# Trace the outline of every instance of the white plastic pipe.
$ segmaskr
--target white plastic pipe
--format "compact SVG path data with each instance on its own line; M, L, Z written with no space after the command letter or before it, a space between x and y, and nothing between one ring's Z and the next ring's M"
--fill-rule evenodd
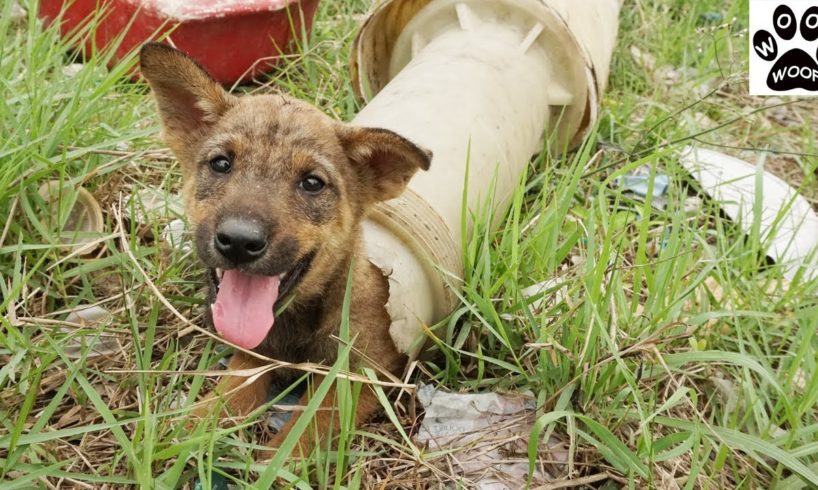
M402 196L379 207L365 226L365 243L370 259L390 277L390 299L387 307L392 318L392 336L399 348L413 356L420 345L422 325L437 322L456 307L456 298L447 285L458 287L456 278L462 277L461 246L462 199L468 170L467 206L473 211L490 197L501 203L512 194L521 172L531 156L542 149L546 136L559 149L577 143L596 118L598 97L604 85L615 37L619 4L616 0L576 0L572 2L533 0L393 0L382 5L367 19L356 42L353 63L353 78L361 95L375 94L352 124L391 129L435 153L430 171L417 173ZM598 24L595 29L577 19ZM488 195L493 181L495 196Z

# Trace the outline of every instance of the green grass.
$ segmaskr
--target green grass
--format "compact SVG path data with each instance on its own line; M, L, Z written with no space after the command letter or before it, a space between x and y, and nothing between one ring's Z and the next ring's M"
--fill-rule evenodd
M539 407L526 459L550 459L537 442L550 436L568 442L570 462L549 467L559 479L602 475L601 488L806 488L818 486L818 281L784 281L779 267L766 263L763 243L743 235L709 200L691 201L698 187L677 163L680 146L696 141L754 161L768 149L767 165L818 203L816 136L818 113L813 101L789 99L775 101L747 96L747 2L635 0L625 4L602 120L585 145L566 156L538 155L497 223L489 223L492 207L473 212L475 227L463 250L467 273L459 309L436 329L438 353L411 378L459 391L531 391ZM211 369L222 356L214 341L201 334L176 335L187 325L167 308L166 301L194 324L201 324L201 273L191 252L167 246L159 237L170 216L142 224L126 218L137 211L126 196L152 186L170 195L179 188L179 170L158 139L158 121L144 86L126 79L133 58L108 71L104 51L88 59L75 76L63 69L73 61L68 44L30 15L19 22L0 14L0 253L0 488L130 487L179 488L223 474L234 484L299 488L369 488L389 479L394 486L422 487L446 481L469 486L449 471L447 454L415 446L410 437L414 417L404 394L396 404L392 392L376 387L385 414L362 428L349 424L361 383L336 377L346 366L343 354L326 379L337 381L343 428L339 448L289 460L283 450L270 465L254 462L259 435L252 418L234 428L203 424L188 434L183 425L196 396L210 387L214 378L193 373ZM283 90L314 103L337 118L349 120L358 110L345 71L349 45L368 1L323 1L311 36L258 90ZM62 214L50 223L36 189L51 178L84 185L102 202L107 231L94 257L68 256L59 230L73 196L63 195ZM666 208L661 210L618 191L615 179L642 166L671 176ZM115 314L105 324L81 327L64 323L68 309L99 302ZM120 346L108 356L93 356L89 345L102 334L113 335ZM547 290L527 298L524 288L551 279ZM315 396L306 411L313 414L321 397ZM315 388L326 394L329 382Z

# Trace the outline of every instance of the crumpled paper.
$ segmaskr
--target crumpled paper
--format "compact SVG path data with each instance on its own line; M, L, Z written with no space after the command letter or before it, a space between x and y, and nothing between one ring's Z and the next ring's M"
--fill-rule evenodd
M506 396L494 393L468 394L442 392L431 385L421 385L416 393L425 410L425 416L415 440L428 447L430 451L445 450L452 451L448 456L451 467L459 471L462 476L474 483L474 487L483 490L515 490L526 487L529 468L527 452L528 440L535 418L535 402L531 396ZM550 459L567 463L568 449L563 442L553 438L548 441L546 449L552 453ZM554 478L539 467L533 471L532 484L542 484Z

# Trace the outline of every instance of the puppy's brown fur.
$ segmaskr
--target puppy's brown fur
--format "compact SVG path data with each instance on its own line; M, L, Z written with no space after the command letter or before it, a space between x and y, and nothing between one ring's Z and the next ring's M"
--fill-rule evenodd
M356 349L394 373L402 369L406 359L396 349L388 333L390 319L384 307L388 298L388 280L361 253L361 221L374 203L398 196L417 169L428 169L431 155L400 136L387 130L358 128L334 121L310 105L283 95L259 95L236 97L228 93L188 56L162 44L148 44L141 50L141 71L153 90L163 124L165 141L179 159L183 175L183 197L200 258L208 268L230 268L213 248L214 228L227 216L249 216L264 222L270 248L260 260L242 266L242 272L272 276L287 270L310 255L312 264L293 290L293 299L256 352L284 361L333 363L338 345L330 337L338 332L347 279L351 265L353 281L350 314L350 337L356 339ZM264 404L270 383L286 385L299 373L276 370L243 387L245 377L227 376L218 384L213 400L227 394L228 411L241 416ZM361 421L375 410L378 404L370 388L361 391L355 421ZM307 194L298 185L307 174L317 176L328 185L318 194ZM245 369L261 366L257 358L238 352L232 358L229 369ZM219 155L226 155L233 164L228 174L215 173L207 163ZM333 415L322 409L316 417L319 434L326 434ZM297 417L292 417L287 426L269 444L278 447ZM335 393L325 396L325 408L330 408ZM366 361L356 356L352 366L361 367Z

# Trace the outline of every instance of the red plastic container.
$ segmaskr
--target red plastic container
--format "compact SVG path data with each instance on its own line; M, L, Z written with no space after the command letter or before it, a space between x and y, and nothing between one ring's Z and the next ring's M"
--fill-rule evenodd
M288 47L293 37L309 32L319 0L200 0L196 1L172 0L41 0L39 16L49 23L61 18L60 31L65 36L92 19L99 8L104 12L93 38L85 39L85 48L90 50L94 44L98 50L116 41L125 30L124 38L116 50L114 61L119 60L148 40L156 39L169 32L168 41L200 62L219 82L227 84L248 79L268 70Z

